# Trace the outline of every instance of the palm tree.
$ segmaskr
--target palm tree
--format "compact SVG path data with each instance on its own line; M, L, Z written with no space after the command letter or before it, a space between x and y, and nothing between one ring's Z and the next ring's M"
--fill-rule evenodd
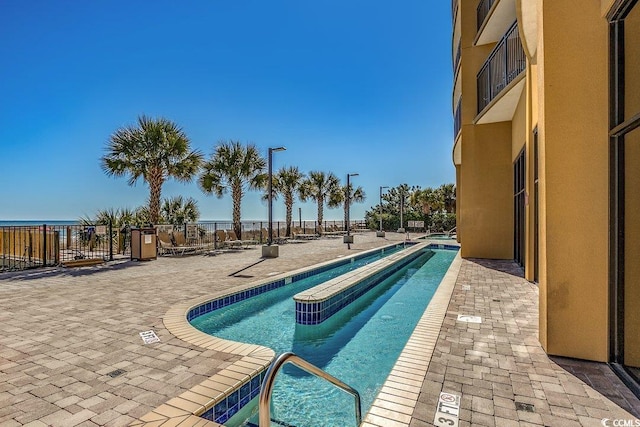
M424 214L427 215L432 212L442 211L443 205L442 196L439 191L429 187L422 189L417 189L410 194L409 203L415 208L419 210Z
M366 195L361 185L354 189L353 184L349 184L350 189L349 194L349 202L350 200L349 207L345 202L344 209L344 218L345 230L348 225L347 222L347 209L354 203L363 203L366 199ZM342 192L345 196L347 194L347 190L346 185L342 188Z
M313 199L317 204L317 221L319 226L322 226L323 216L323 209L326 201L329 208L336 208L344 199L344 194L341 190L339 179L331 172L326 174L320 171L312 171L304 182L301 188L300 195L302 200Z
M456 189L453 183L444 184L439 187L436 191L440 193L443 204L444 210L448 213L454 213L456 209Z
M286 210L286 236L291 236L292 213L294 200L296 194L300 195L301 187L305 177L303 173L299 171L298 167L291 166L287 168L281 168L273 177L272 185L273 197L275 198L279 194L283 194ZM268 193L264 196L268 199Z
M241 145L238 141L220 141L210 159L204 163L203 171L199 179L199 187L207 194L215 194L219 199L230 189L233 202L233 228L237 236L241 239L241 204L242 198L247 189L257 189L264 188L268 177L265 172L266 160L262 157L254 144Z
M185 200L181 195L166 199L163 200L161 211L164 221L175 226L176 225L183 225L190 222L196 222L200 215L196 200L190 197Z
M198 151L190 149L190 142L184 131L173 122L164 118L153 119L143 115L138 118L137 126L129 126L117 129L111 136L106 149L108 153L101 158L101 167L108 176L122 176L129 175L128 185L134 185L140 178L149 185L150 192L149 201L149 218L152 223L157 223L159 218L162 185L170 177L182 182L190 182L197 172L202 161L202 155Z

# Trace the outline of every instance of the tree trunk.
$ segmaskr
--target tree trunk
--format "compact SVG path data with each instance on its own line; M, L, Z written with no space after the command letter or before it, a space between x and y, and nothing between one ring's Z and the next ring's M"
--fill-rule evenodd
M150 188L149 207L150 222L153 224L157 224L159 220L161 190L163 182L163 174L161 168L155 168L150 171L149 175L148 182Z
M286 214L286 236L293 237L291 234L292 212L293 206L293 198L291 194L286 194L285 196Z
M324 230L322 227L323 215L324 198L321 197L317 199L317 208L318 228L321 230L320 234L323 234Z
M232 187L233 213L233 225L234 231L238 239L242 239L241 234L241 208L242 192L242 188L240 184L234 184Z

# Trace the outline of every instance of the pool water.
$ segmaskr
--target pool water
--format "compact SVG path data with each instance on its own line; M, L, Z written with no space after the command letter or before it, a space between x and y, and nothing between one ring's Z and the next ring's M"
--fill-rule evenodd
M325 272L194 319L191 323L201 331L226 339L270 347L278 354L291 351L357 389L361 395L363 414L367 412L456 254L453 250L426 249L422 255L337 314L319 325L308 326L295 324L295 305L293 295L343 273ZM272 418L280 422L272 425L288 425L300 427L341 426L355 425L354 402L351 396L291 365L286 365L276 379L272 397ZM257 424L257 415L250 420L233 418L224 425L232 426Z
M456 235L450 235L442 233L433 233L428 235L423 239L438 240L454 240L456 239Z

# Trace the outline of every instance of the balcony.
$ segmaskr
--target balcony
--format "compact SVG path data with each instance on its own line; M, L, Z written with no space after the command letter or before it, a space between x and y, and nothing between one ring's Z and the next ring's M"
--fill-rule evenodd
M481 0L478 5L477 10L477 32L475 41L475 45L482 45L497 42L507 30L516 18L516 10L515 6L516 2L513 0Z
M505 95L509 95L509 101L507 105L502 105L500 113L487 122L503 121L510 120L521 92L514 93L512 89L522 90L523 80L518 78L526 68L526 57L520 40L517 23L515 21L490 54L477 76L477 100L478 116L484 115L489 108L490 104L497 104ZM506 88L506 93L501 95ZM517 80L517 83L511 84Z
M455 57L453 63L453 68L454 76L456 72L460 63L461 55L461 48L460 41L457 46Z
M461 106L462 98L461 96L456 106L454 113L454 140L456 139L461 129Z
M493 6L496 0L481 0L478 5L477 10L477 29L479 32L481 28Z
M455 22L458 9L459 1L460 0L452 0L452 21Z

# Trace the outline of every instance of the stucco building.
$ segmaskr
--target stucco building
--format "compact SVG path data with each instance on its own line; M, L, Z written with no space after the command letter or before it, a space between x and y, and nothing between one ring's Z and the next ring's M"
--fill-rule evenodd
M457 229L463 257L514 259L523 266L526 278L539 284L539 340L549 354L610 363L637 393L640 376L640 5L638 0L452 0L454 83L452 105L455 124L453 155L457 180Z

